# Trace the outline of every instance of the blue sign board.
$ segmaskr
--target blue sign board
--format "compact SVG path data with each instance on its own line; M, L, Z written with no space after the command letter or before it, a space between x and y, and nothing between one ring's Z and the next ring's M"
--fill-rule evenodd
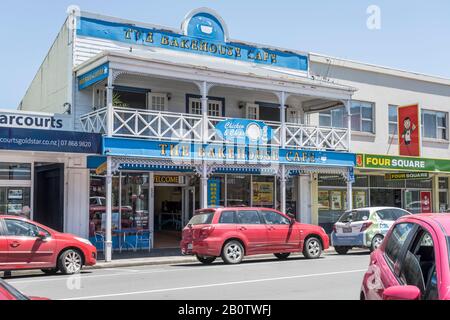
M77 34L81 36L99 38L125 43L129 45L139 45L162 48L241 61L294 69L307 72L309 67L308 55L293 52L273 49L251 45L240 42L230 42L226 32L227 28L219 17L207 12L199 12L184 21L184 30L177 32L162 29L139 27L133 24L129 24L107 21L85 17L81 17L78 22Z
M221 181L218 179L212 179L208 180L208 207L216 207L220 206L221 194Z
M269 144L272 139L272 128L261 121L257 121L244 119L228 119L230 120L225 120L218 123L215 128L220 137L222 137L225 142L229 142L237 144L252 145L265 145Z
M341 167L354 167L356 162L356 155L351 153L342 152L320 151L273 148L268 148L260 146L244 146L225 144L209 144L205 145L201 144L143 140L120 138L112 138L104 137L103 148L104 155L136 157L171 160L176 165L178 163L205 161L212 162L226 166L228 164L257 164L266 165L275 164L298 165L332 166Z
M82 90L87 88L107 78L109 74L109 65L110 64L106 63L78 77L78 86L79 90Z
M10 150L33 151L72 153L97 154L101 153L102 137L100 134L85 133L68 131L61 131L15 128L2 128L0 130L0 150Z

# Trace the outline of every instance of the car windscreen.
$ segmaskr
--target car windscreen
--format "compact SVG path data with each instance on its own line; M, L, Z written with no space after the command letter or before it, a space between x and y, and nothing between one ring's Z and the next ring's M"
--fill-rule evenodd
M15 298L18 300L29 300L29 298L24 295L19 291L4 281L0 279L0 287L4 289L8 292Z
M198 225L211 224L214 216L215 212L209 212L207 213L201 213L196 215L190 220L189 225Z
M356 211L352 211L346 212L340 217L339 222L346 223L351 222L355 222L366 221L369 219L370 213L369 211L365 210L360 210Z

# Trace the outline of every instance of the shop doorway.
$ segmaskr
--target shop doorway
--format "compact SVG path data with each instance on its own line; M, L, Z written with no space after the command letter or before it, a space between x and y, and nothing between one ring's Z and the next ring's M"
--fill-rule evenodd
M159 249L164 248L174 248L178 247L181 236L183 217L183 188L178 186L155 186L154 211L155 209L155 228L154 247Z
M64 232L64 164L36 164L34 170L34 195L33 220L60 232Z

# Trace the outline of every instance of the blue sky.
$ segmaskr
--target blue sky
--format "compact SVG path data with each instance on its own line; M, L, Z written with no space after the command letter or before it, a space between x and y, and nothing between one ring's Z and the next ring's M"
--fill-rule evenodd
M140 21L174 27L178 27L187 12L194 8L205 6L212 8L219 12L227 24L232 39L249 41L339 57L450 78L450 41L450 1L446 0L417 1L391 0L348 0L344 1L332 0L280 0L274 1L258 0L221 0L211 1L189 0L71 0L17 0L19 1L0 1L0 37L2 44L0 88L0 109L17 107L65 19L67 6L77 4L84 10ZM368 15L366 11L369 5L378 5L381 10L381 30L369 30L366 25Z

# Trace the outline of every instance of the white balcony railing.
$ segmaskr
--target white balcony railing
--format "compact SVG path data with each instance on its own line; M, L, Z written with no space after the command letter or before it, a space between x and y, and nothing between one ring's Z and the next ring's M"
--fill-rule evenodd
M158 140L203 142L203 119L201 115L133 109L114 107L113 116L114 121L113 130L113 136ZM323 150L348 151L348 129L321 127L290 123L286 123L284 127L285 147L290 148L297 148ZM107 108L103 108L80 117L83 131L106 134L107 130ZM207 142L223 142L222 138L217 133L215 128L218 123L229 118L215 117L207 117ZM267 146L282 146L282 123L265 121L272 129L273 137Z

